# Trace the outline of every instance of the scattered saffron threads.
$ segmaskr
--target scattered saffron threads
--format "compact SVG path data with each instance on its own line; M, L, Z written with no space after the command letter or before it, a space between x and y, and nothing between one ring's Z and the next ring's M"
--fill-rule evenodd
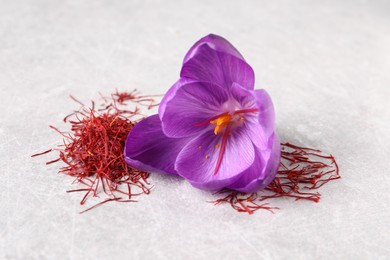
M71 125L70 131L64 133L53 126L49 126L63 136L63 143L52 149L32 155L32 157L43 155L55 151L59 152L58 158L46 163L46 165L61 161L66 165L59 169L59 172L75 178L73 183L82 184L83 188L68 190L68 193L81 192L85 193L79 204L83 205L89 197L99 197L102 191L107 198L93 206L81 212L85 212L111 201L124 202L136 202L132 197L144 194L149 194L152 187L147 180L149 173L130 167L123 159L124 147L127 136L137 122L143 118L140 107L145 107L149 109L157 105L152 96L140 96L136 90L129 92L120 92L116 91L108 97L101 95L103 102L99 108L95 108L95 101L91 102L91 107L87 107L71 95L70 97L82 107L64 118L64 122ZM126 106L131 102L135 107L130 111Z
M224 189L216 193L219 195L224 194L222 198L212 201L216 205L225 203L229 203L233 209L239 212L245 212L250 214L260 209L264 209L273 213L273 209L280 209L276 207L272 207L267 203L260 204L267 200L283 197L290 197L296 200L306 200L318 203L322 194L313 191L329 182L340 178L338 165L335 159L332 155L327 155L320 151L315 149L302 147L288 143L283 143L281 146L281 161L279 170L274 180L263 190L252 193L245 193Z

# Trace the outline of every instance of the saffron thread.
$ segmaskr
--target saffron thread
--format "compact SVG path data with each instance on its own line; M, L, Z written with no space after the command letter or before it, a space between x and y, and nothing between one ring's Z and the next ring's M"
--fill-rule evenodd
M292 198L296 201L301 200L311 201L316 203L320 201L321 193L314 191L331 181L336 180L341 178L339 174L339 167L333 155L327 155L316 149L298 146L287 142L281 144L281 163L277 174L274 180L263 190L251 193L245 193L224 189L215 193L215 194L224 196L211 202L216 205L229 203L231 207L238 212L244 212L251 214L259 209L263 209L272 212L280 208L270 206L269 203L263 203L266 201L283 197Z
M64 122L70 124L70 131L62 131L53 125L48 126L63 137L62 143L56 147L40 153L33 154L32 157L44 155L54 151L58 151L58 158L46 162L47 165L61 161L64 165L59 169L59 173L65 174L74 178L73 184L78 184L84 187L66 191L70 193L80 192L84 194L79 204L84 205L89 198L104 195L103 201L99 202L93 206L81 212L83 213L109 202L115 201L120 202L135 202L134 197L144 194L149 194L153 187L147 180L150 174L128 166L124 160L124 146L128 134L132 129L144 116L139 107L149 109L158 105L153 98L161 95L146 96L139 95L137 90L129 92L121 92L117 90L112 94L106 97L99 93L103 101L97 109L93 99L89 107L85 106L82 102L72 96L69 97L82 107L63 118ZM128 108L128 104L134 104L133 109Z
M233 124L228 124L224 133L223 134L221 145L219 153L217 160L215 169L213 174L216 175L220 167L222 161L226 146L229 134L230 134L230 129L232 125Z

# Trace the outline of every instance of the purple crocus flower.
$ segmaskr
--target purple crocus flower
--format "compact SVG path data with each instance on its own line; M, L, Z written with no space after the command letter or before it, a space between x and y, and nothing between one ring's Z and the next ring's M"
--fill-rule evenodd
M185 56L179 80L171 87L164 97L160 105L158 115L151 116L143 120L134 127L127 138L125 150L125 159L128 164L141 170L178 175L186 179L195 187L208 190L218 190L224 188L228 188L244 192L253 192L266 186L275 178L280 162L280 141L274 130L274 109L271 99L265 90L254 90L254 72L241 55L228 41L218 35L208 35L197 42Z

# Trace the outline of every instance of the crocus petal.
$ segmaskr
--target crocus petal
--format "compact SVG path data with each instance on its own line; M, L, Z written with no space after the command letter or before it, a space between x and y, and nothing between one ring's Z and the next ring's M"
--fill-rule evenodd
M195 187L208 190L218 190L235 182L245 171L249 167L253 164L255 158L253 145L248 136L244 135L242 130L236 129L228 138L222 160L218 171L214 174L216 167L219 154L222 147L221 143L222 139L221 135L215 135L212 131L208 131L190 141L182 150L179 154L176 162L175 167L179 175L185 178Z
M176 90L173 97L169 101L165 103L164 113L161 119L162 123L162 129L167 136L176 138L190 136L198 133L202 131L206 128L210 128L208 120L220 113L219 109L228 98L228 94L226 90L213 84L205 82L193 82L185 85Z
M175 139L166 137L162 131L161 126L161 122L158 115L153 115L143 120L137 124L135 126L128 135L125 147L125 160L129 165L141 170L162 173L177 174L174 168L174 163L179 152L184 146L188 142L188 138L179 138Z
M210 82L229 89L233 82L237 82L242 86L249 89L254 89L254 73L251 67L243 60L232 55L214 50L205 43L197 48L196 54L183 65L180 76L196 80Z
M166 105L176 94L176 91L183 86L190 83L194 82L195 81L187 78L180 78L168 91L164 96L160 103L158 110L158 111L160 118L160 120L163 116L165 111Z
M240 105L244 108L256 108L257 106L255 92L246 88L235 82L234 82L230 88L230 92L233 98L240 103Z
M260 106L261 100L258 100L257 92L243 88L243 87L236 83L233 83L232 87L230 92L234 99L238 101L244 109L251 109L255 108L259 110L256 112L245 113L245 118L246 122L244 130L247 135L249 136L253 143L256 147L262 150L267 150L267 141L269 137L266 133L264 129L266 127L270 127L271 123L273 128L273 122L263 121L259 121L259 114L262 114L264 109L264 105ZM268 105L272 105L272 103L269 103L267 99ZM264 96L270 98L264 95L259 97L262 98ZM269 112L273 112L272 108Z
M222 37L212 34L210 34L202 38L191 47L191 48L187 53L184 59L183 64L185 63L193 57L196 56L199 50L199 47L203 45L207 45L211 48L217 51L229 54L234 56L240 59L245 60L242 56L238 51L232 44Z
M274 133L275 125L275 113L273 104L271 99L269 95L264 89L259 89L261 90L256 90L254 91L257 99L257 105L259 110L258 115L259 121L263 129L265 134L268 138L270 136Z
M256 191L265 187L274 179L279 167L280 163L280 138L275 134L269 139L270 143L269 145L270 151L262 151L258 149L255 150L255 159L253 165L246 170L236 182L228 186L228 188L247 193Z

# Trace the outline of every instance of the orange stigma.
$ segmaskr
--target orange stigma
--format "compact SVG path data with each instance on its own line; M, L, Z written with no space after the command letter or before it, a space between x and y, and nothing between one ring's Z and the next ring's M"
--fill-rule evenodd
M217 119L213 120L210 121L210 124L214 124L216 125L214 130L214 134L216 135L226 127L232 119L232 116L229 114L226 114L219 116Z

